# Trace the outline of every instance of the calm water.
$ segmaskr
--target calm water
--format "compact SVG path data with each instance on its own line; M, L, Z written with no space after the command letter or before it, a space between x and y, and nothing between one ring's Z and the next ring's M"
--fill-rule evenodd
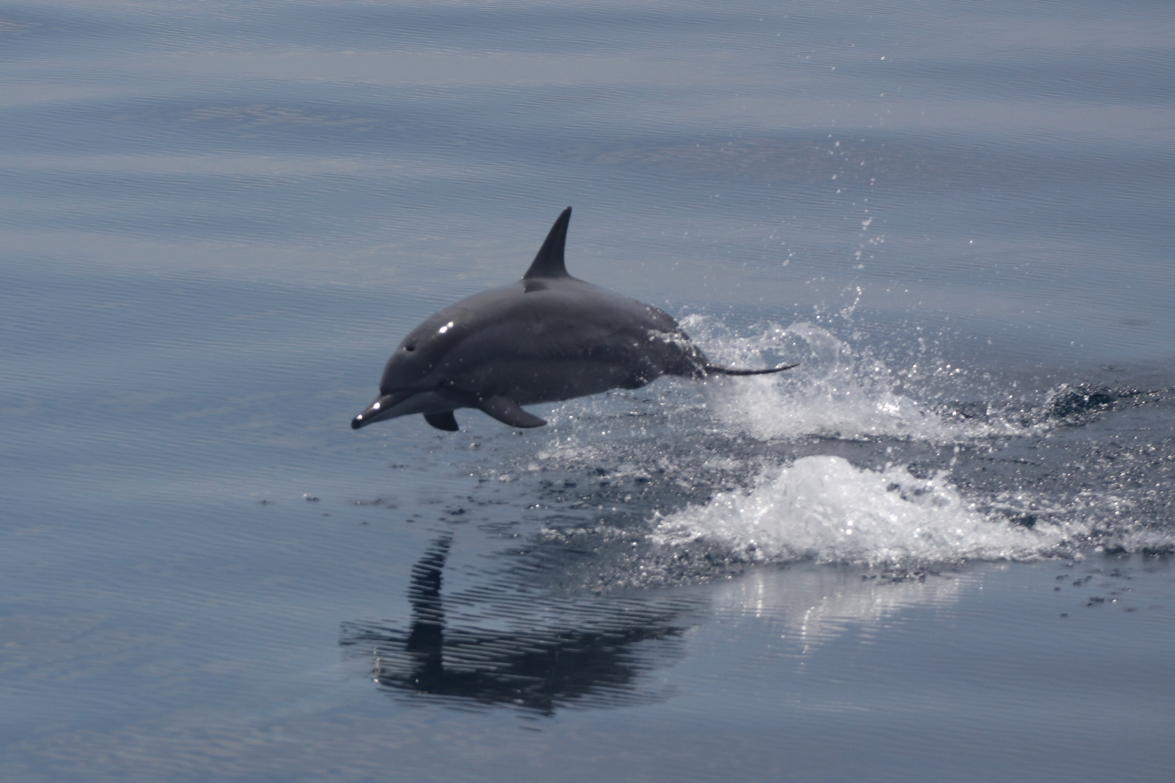
M0 373L0 455L0 780L412 780L1161 780L1175 761L1175 514L1175 275L1171 205L1175 200L1175 9L1168 3L662 3L101 2L42 0L0 6ZM555 215L574 204L567 260L574 274L669 309L715 359L747 365L800 360L785 377L655 385L542 408L551 426L521 433L465 410L460 434L438 433L415 416L352 433L347 422L373 396L384 359L403 334L441 305L521 275Z

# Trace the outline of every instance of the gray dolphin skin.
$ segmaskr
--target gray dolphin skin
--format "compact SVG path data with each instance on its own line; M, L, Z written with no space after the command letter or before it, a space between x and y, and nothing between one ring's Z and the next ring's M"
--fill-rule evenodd
M701 379L713 374L752 375L789 370L794 364L764 369L730 369L711 364L668 313L570 276L565 269L564 249L571 208L566 208L559 216L522 280L468 297L435 313L405 337L385 365L379 396L350 422L354 430L378 421L420 413L431 426L446 431L458 431L454 410L473 407L506 424L526 428L544 425L547 421L523 409L523 405L560 401L617 388L636 389L665 374Z

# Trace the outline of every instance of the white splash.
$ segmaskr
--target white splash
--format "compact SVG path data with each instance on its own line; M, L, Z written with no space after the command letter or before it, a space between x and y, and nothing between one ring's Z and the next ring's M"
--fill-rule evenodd
M1033 530L1009 525L1004 518L990 518L949 483L944 473L920 480L903 467L891 467L881 471L858 468L839 456L808 456L786 466L763 469L747 489L719 493L709 501L659 519L653 538L664 545L682 544L698 539L714 540L755 560L774 561L809 560L873 565L959 562L967 560L1026 560L1046 556L1064 541L1061 530Z
M770 327L756 335L742 337L713 333L720 329L701 317L685 318L686 328L706 334L708 344L714 344L741 366L756 366L764 363L763 350L769 347L789 361L798 361L800 366L779 375L721 380L708 384L711 411L726 426L761 440L814 435L851 439L883 436L946 443L1005 434L1025 434L1024 426L1005 421L962 420L946 417L931 405L900 392L902 375L928 374L947 377L959 374L961 369L946 364L930 367L913 366L897 372L866 351L860 351L823 328L810 323L797 323L786 328Z

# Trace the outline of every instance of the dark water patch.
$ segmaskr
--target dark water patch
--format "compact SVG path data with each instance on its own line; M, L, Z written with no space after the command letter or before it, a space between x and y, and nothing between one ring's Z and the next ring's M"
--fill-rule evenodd
M1136 397L1141 393L1137 390L1130 389L1117 392L1105 387L1093 387L1082 385L1074 387L1064 385L1050 393L1047 405L1047 413L1051 418L1072 420L1086 417L1109 409L1120 400Z
M1145 390L1131 386L1115 387L1093 383L1067 383L1063 382L1043 392L1028 390L1013 400L954 401L940 405L937 410L944 417L965 421L992 423L1003 422L1024 428L1026 435L1036 426L1081 426L1092 422L1114 411L1153 405L1168 406L1175 397L1175 390L1162 388Z

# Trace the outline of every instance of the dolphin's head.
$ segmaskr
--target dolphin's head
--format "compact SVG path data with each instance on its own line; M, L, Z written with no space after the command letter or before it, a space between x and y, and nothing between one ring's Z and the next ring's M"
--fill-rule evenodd
M426 391L401 390L390 394L381 393L376 399L352 419L351 424L352 429L359 429L375 422L415 413L426 413L436 411L444 403L435 392Z
M372 403L352 419L351 428L357 429L378 421L416 413L432 413L455 409L454 401L441 393L449 386L444 370L444 358L457 340L458 313L446 310L431 317L405 337L388 360L380 384L380 393Z

